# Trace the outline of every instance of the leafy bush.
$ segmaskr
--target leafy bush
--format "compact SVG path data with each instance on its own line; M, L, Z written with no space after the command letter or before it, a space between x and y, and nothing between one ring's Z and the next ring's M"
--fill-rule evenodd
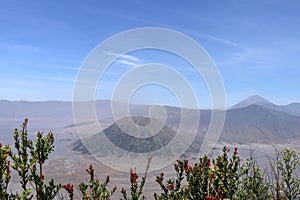
M300 159L297 155L295 151L290 149L291 148L287 148L280 152L282 158L277 161L277 165L280 172L281 178L281 188L283 192L285 197L289 200L300 199L300 180L294 176L295 174L295 170L299 167Z
M246 162L244 165L242 172L241 170L242 175L240 185L237 192L236 193L235 199L245 199L262 200L269 199L270 197L269 191L270 187L270 184L265 183L265 179L256 161L251 156Z
M38 200L44 200L53 199L58 193L61 187L61 184L55 184L53 179L46 185L44 181L43 166L49 155L54 149L53 142L54 144L54 138L53 133L49 132L45 137L40 131L37 134L35 145L28 137L27 127L28 119L25 119L21 130L15 129L13 136L15 142L14 146L15 148L15 152L10 150L9 155L12 161L11 165L13 170L17 172L20 178L20 182L22 190L21 194L15 193L17 194L6 195L8 199L8 197L16 199L32 199L34 195ZM29 182L32 187L28 187ZM33 188L34 192L30 189Z
M10 167L10 161L7 159L9 154L11 150L10 150L9 146L2 146L1 142L0 144L0 174L1 172L0 181L0 195L1 199L7 199L9 196L7 192L9 182L11 177L10 172L11 174Z
M142 194L143 193L143 189L145 184L147 175L149 168L151 160L151 157L148 158L148 164L147 162L145 173L139 185L138 180L138 174L132 169L130 169L130 197L127 197L127 193L125 189L123 188L121 188L121 193L122 195L124 200L129 200L129 199L133 200L146 199ZM122 200L121 198L120 200Z
M182 199L203 199L210 200L233 199L247 199L254 200L267 199L291 199L295 200L300 198L299 194L300 190L299 183L299 178L296 178L295 171L299 165L300 160L295 151L288 148L283 150L280 154L282 156L277 159L277 168L281 175L281 185L279 193L280 194L279 198L275 196L271 196L271 190L273 186L269 183L265 182L265 178L252 156L247 160L245 164L242 164L238 154L238 150L236 147L230 159L228 155L229 149L225 147L223 149L223 154L218 156L211 161L207 156L200 158L198 163L189 166L187 160L182 161L178 160L174 166L176 173L176 178L171 178L164 182L164 173L162 173L156 177L156 182L160 185L162 192L161 194L154 194L154 198L157 200ZM187 181L187 186L182 187L182 182Z
M189 166L187 160L181 161L177 160L177 164L174 165L177 176L176 180L170 179L165 184L163 183L164 175L163 173L157 177L156 182L158 182L161 187L163 191L160 195L154 194L155 199L196 199L194 200L203 199L222 199L226 198L233 199L234 195L238 189L239 179L241 175L240 170L240 160L237 154L237 150L236 148L231 158L229 160L228 155L229 150L225 146L223 149L223 155L219 156L211 161L207 156L205 156L199 159L199 162ZM185 178L187 182L187 187L182 187L182 182Z
M186 160L182 161L178 160L176 164L174 164L174 166L177 176L175 180L173 179L168 179L166 183L162 182L164 181L164 173L162 173L158 176L156 177L156 181L160 186L163 192L159 195L158 196L155 192L154 194L154 198L157 200L157 199L161 200L172 199L182 199L186 196L184 188L182 188L182 181L184 178L184 170L188 168L187 167L188 161Z
M88 184L81 182L78 186L79 189L82 195L82 199L85 200L109 200L111 197L115 192L117 188L115 187L111 190L110 191L106 188L108 183L110 182L110 180L109 176L107 176L105 182L103 183L98 179L95 178L94 169L92 165L90 165L90 166L86 171L89 175L90 176L89 183L90 184Z
M271 170L272 174L271 181L267 182L265 177L255 160L251 157L243 164L238 154L238 150L236 147L230 157L229 154L230 150L224 146L222 154L214 158L210 158L206 156L199 158L199 161L192 165L186 160L178 160L174 165L176 177L170 178L166 180L163 172L156 177L156 181L159 185L161 189L161 193L154 193L155 200L168 200L172 199L179 200L189 199L194 200L251 199L249 200L272 199L287 199L289 200L300 199L300 181L296 174L296 170L299 169L300 159L294 150L287 148L280 152L276 151L277 156L273 163L270 161ZM34 142L28 138L27 125L29 119L25 119L21 130L15 129L13 136L15 142L13 151L8 145L3 146L0 142L0 199L20 199L25 200L34 199L41 200L62 199L74 199L74 190L78 190L82 200L107 200L113 198L117 188L108 189L108 184L111 178L107 176L104 182L100 181L95 175L92 164L86 171L89 175L89 179L87 183L81 182L76 188L70 183L63 185L60 183L55 183L53 179L46 183L43 171L43 167L49 156L54 149L54 134L51 132L45 135L41 132L37 133L36 138ZM146 199L143 193L151 158L149 158L144 175L139 184L138 180L139 176L132 168L130 171L130 194L122 187L120 191L122 198L119 200L133 200ZM11 179L11 168L17 173L20 179L20 183L21 191L14 193L8 193L9 183ZM61 189L63 188L68 194L68 196L62 196Z

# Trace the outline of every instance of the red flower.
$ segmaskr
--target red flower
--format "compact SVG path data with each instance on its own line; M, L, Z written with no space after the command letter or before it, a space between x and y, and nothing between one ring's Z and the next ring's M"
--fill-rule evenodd
M138 177L137 173L134 173L133 176L136 181L138 178Z
M121 188L121 192L122 194L125 193L125 189L123 188Z
M210 162L210 158L208 158L206 162L206 166L209 167L211 166Z
M113 189L114 193L117 189L116 185Z
M73 193L74 191L73 186L72 184L69 190L69 193Z
M44 180L44 175L42 173L40 176L40 180Z
M89 173L93 171L94 171L94 169L92 165L90 164L89 168L87 169L86 170L87 173Z
M42 137L42 133L40 132L38 132L37 135L38 138L41 138Z
M131 176L132 182L136 182L138 178L138 177L137 173L132 173Z
M220 188L217 193L218 198L223 199L224 197L224 193Z
M207 196L206 195L205 200L216 200L215 197L209 196Z
M50 139L54 139L54 135L51 131L49 134Z
M133 185L137 185L137 181L138 177L137 173L133 172L133 170L131 167L130 172L130 180Z
M0 148L2 148L2 144L0 142Z
M71 184L66 184L68 185L63 185L62 188L64 188L67 192L71 194L72 193L74 192L73 185Z
M174 190L174 184L173 183L169 185L169 190Z
M130 170L130 174L132 178L136 180L137 178L138 180L138 176L137 173L133 172L133 171L132 167Z
M237 153L238 149L236 146L234 149L234 154L237 154L238 152Z
M189 167L187 163L184 167L184 170L187 171L188 171Z
M193 171L194 170L195 170L192 164L191 166L190 164L189 169Z

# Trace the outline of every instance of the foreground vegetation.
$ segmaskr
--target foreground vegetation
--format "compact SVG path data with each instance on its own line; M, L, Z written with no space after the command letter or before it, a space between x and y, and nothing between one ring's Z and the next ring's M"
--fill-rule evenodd
M199 159L199 161L192 165L186 160L179 160L173 165L177 176L165 180L164 173L160 174L155 178L161 189L161 193L153 193L153 198L157 200L179 199L206 200L237 199L249 199L257 200L261 199L290 200L300 199L300 181L296 174L296 170L299 169L300 159L294 150L288 148L276 153L276 159L269 158L271 169L269 173L265 173L260 169L255 160L251 157L244 162L240 158L236 147L231 155L229 149L224 146L222 155L212 159L206 156ZM74 187L71 183L64 185L60 183L56 183L52 180L46 183L43 171L43 167L50 154L54 149L54 136L52 131L45 135L38 131L35 142L28 138L27 125L29 119L25 119L21 130L15 129L13 135L15 143L13 151L10 146L0 144L0 199L22 199L26 200L33 199L43 200L58 199L75 199L74 194L76 189L80 195L80 199L87 200L116 199L117 187L108 189L109 177L103 182L96 178L95 174L95 170L91 164L86 171L89 176L89 180L86 183L82 182L78 186ZM119 188L121 199L127 200L134 200L145 199L143 192L151 159L149 159L146 168L145 173L140 180L138 175L132 168L130 171L130 192L123 188ZM20 191L14 193L8 190L12 172L13 169L20 178Z

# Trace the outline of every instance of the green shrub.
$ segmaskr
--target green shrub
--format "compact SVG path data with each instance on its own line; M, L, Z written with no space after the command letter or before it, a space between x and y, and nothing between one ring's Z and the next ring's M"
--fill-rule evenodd
M294 150L287 148L280 152L276 151L277 156L273 163L269 158L271 169L271 181L268 183L257 163L252 156L243 164L238 154L238 150L236 147L230 157L229 154L230 150L224 146L222 154L214 158L210 158L206 156L201 157L198 162L190 166L188 160L178 160L174 165L176 177L165 180L163 172L156 177L156 181L159 185L161 189L161 193L154 193L155 200L182 200L186 199L197 200L247 199L253 200L272 199L278 200L283 199L293 200L300 199L300 181L296 174L296 170L299 169L300 159ZM64 185L60 183L55 183L53 179L46 183L43 171L43 167L49 156L54 149L54 136L52 131L45 135L41 132L37 133L36 138L34 142L28 138L27 125L29 119L25 119L21 130L15 129L13 134L14 142L14 150L7 145L0 144L0 199L20 199L24 200L35 199L39 200L68 199L72 200L74 197L74 190L78 189L80 195L83 200L107 200L112 198L116 191L116 187L109 190L107 186L110 181L109 175L103 183L95 176L92 164L86 171L89 175L89 179L87 183L81 182L76 188L71 183ZM149 158L144 175L139 184L138 179L138 175L132 168L130 171L130 194L122 187L120 191L122 196L121 200L133 200L146 199L143 193L151 158ZM11 168L16 172L20 179L20 185L21 191L14 193L8 193L9 183L11 179ZM69 196L63 196L61 192L61 188L65 189Z
M123 197L123 200L129 200L129 199L133 200L146 199L145 196L142 195L148 172L151 160L151 157L148 158L148 163L147 163L145 172L140 183L138 183L138 174L132 169L130 169L130 196L127 196L127 194L126 189L122 188L121 189L121 193ZM121 198L120 200L122 200Z
M9 182L11 177L10 163L11 162L7 159L11 151L11 149L6 145L7 146L2 146L1 142L0 145L0 174L1 172L0 181L0 195L1 199L6 199L10 196L9 195L7 192Z
M240 159L237 154L237 150L236 148L231 158L229 160L228 155L229 149L225 147L223 149L223 154L217 157L211 161L207 156L205 156L199 159L199 162L189 166L187 160L181 161L178 160L176 164L174 165L177 176L177 179L169 179L165 184L163 181L163 173L157 177L156 181L160 186L163 192L159 195L158 194L154 194L155 199L193 199L197 200L202 199L222 199L226 198L233 199L234 195L238 189L239 179L241 175L240 170ZM186 178L187 186L182 188L182 181Z
M37 200L49 200L54 198L58 193L61 187L61 184L55 184L53 179L47 184L45 184L43 170L43 166L49 155L54 149L53 142L54 144L54 135L50 131L45 137L42 132L38 132L35 143L31 140L28 137L27 127L28 119L25 119L21 130L15 129L13 136L15 142L14 146L15 148L15 152L9 150L9 155L12 161L11 165L13 170L17 172L20 178L20 182L22 190L22 194L10 194L11 198L18 199L32 199L34 195ZM29 182L32 187L33 187L34 191L28 186Z
M295 173L296 168L297 170L297 166L299 168L300 159L294 150L290 149L291 148L287 148L280 152L281 157L278 159L277 164L281 177L281 189L283 192L285 197L289 200L300 199L300 182L299 178L296 178Z
M177 176L176 179L168 179L166 183L164 183L164 173L162 173L158 176L156 177L156 181L160 186L163 192L162 193L158 195L159 194L154 193L154 198L157 200L180 199L184 199L186 195L185 192L184 188L182 188L182 181L184 178L184 171L187 167L186 168L188 161L186 160L182 161L178 160L176 164L174 164L174 166L176 173Z
M81 193L82 197L83 200L109 200L113 194L114 194L117 188L115 187L111 190L110 191L107 189L107 185L110 181L109 175L108 177L107 175L105 182L102 183L100 180L95 178L94 169L92 165L90 165L90 166L86 171L89 175L90 176L89 183L90 184L88 184L81 182L78 186L79 189Z
M261 174L261 169L259 168L257 163L251 156L246 162L243 167L243 169L241 172L242 174L240 186L236 194L234 199L241 199L258 200L262 200L269 199L270 197L269 191L270 185L266 183L265 184L265 179L262 173Z

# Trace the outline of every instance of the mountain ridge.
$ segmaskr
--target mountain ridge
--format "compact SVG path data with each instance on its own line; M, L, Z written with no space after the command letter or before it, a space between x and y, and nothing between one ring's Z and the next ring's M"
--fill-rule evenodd
M288 105L278 105L258 95L252 95L254 96L250 96L236 104L230 107L228 110L231 110L243 108L247 107L251 105L259 105L266 108L283 112L294 115L299 116L300 116L300 103L295 102L287 104Z
M258 105L251 105L244 108L229 110L227 112L225 123L219 141L222 142L244 144L254 143L261 144L287 144L296 141L300 141L300 117L283 112L274 110ZM207 133L211 115L211 111L204 110L200 118L196 137L187 152L191 152L193 153L198 152ZM123 130L118 132L117 124L115 123L108 128L103 130L109 139L118 146L126 145L128 142L122 143L127 140L119 139L123 137L116 136L119 134L123 134ZM164 133L169 135L164 138L172 138L177 127L173 125L178 124L180 120L179 118L180 114L174 112L168 119L165 124L166 127L170 127L170 129L165 129ZM86 149L78 142L72 145L73 150L86 153ZM162 143L165 144L170 140L166 140ZM172 133L168 131L172 129ZM112 130L111 127L115 127ZM118 133L114 132L117 130Z

